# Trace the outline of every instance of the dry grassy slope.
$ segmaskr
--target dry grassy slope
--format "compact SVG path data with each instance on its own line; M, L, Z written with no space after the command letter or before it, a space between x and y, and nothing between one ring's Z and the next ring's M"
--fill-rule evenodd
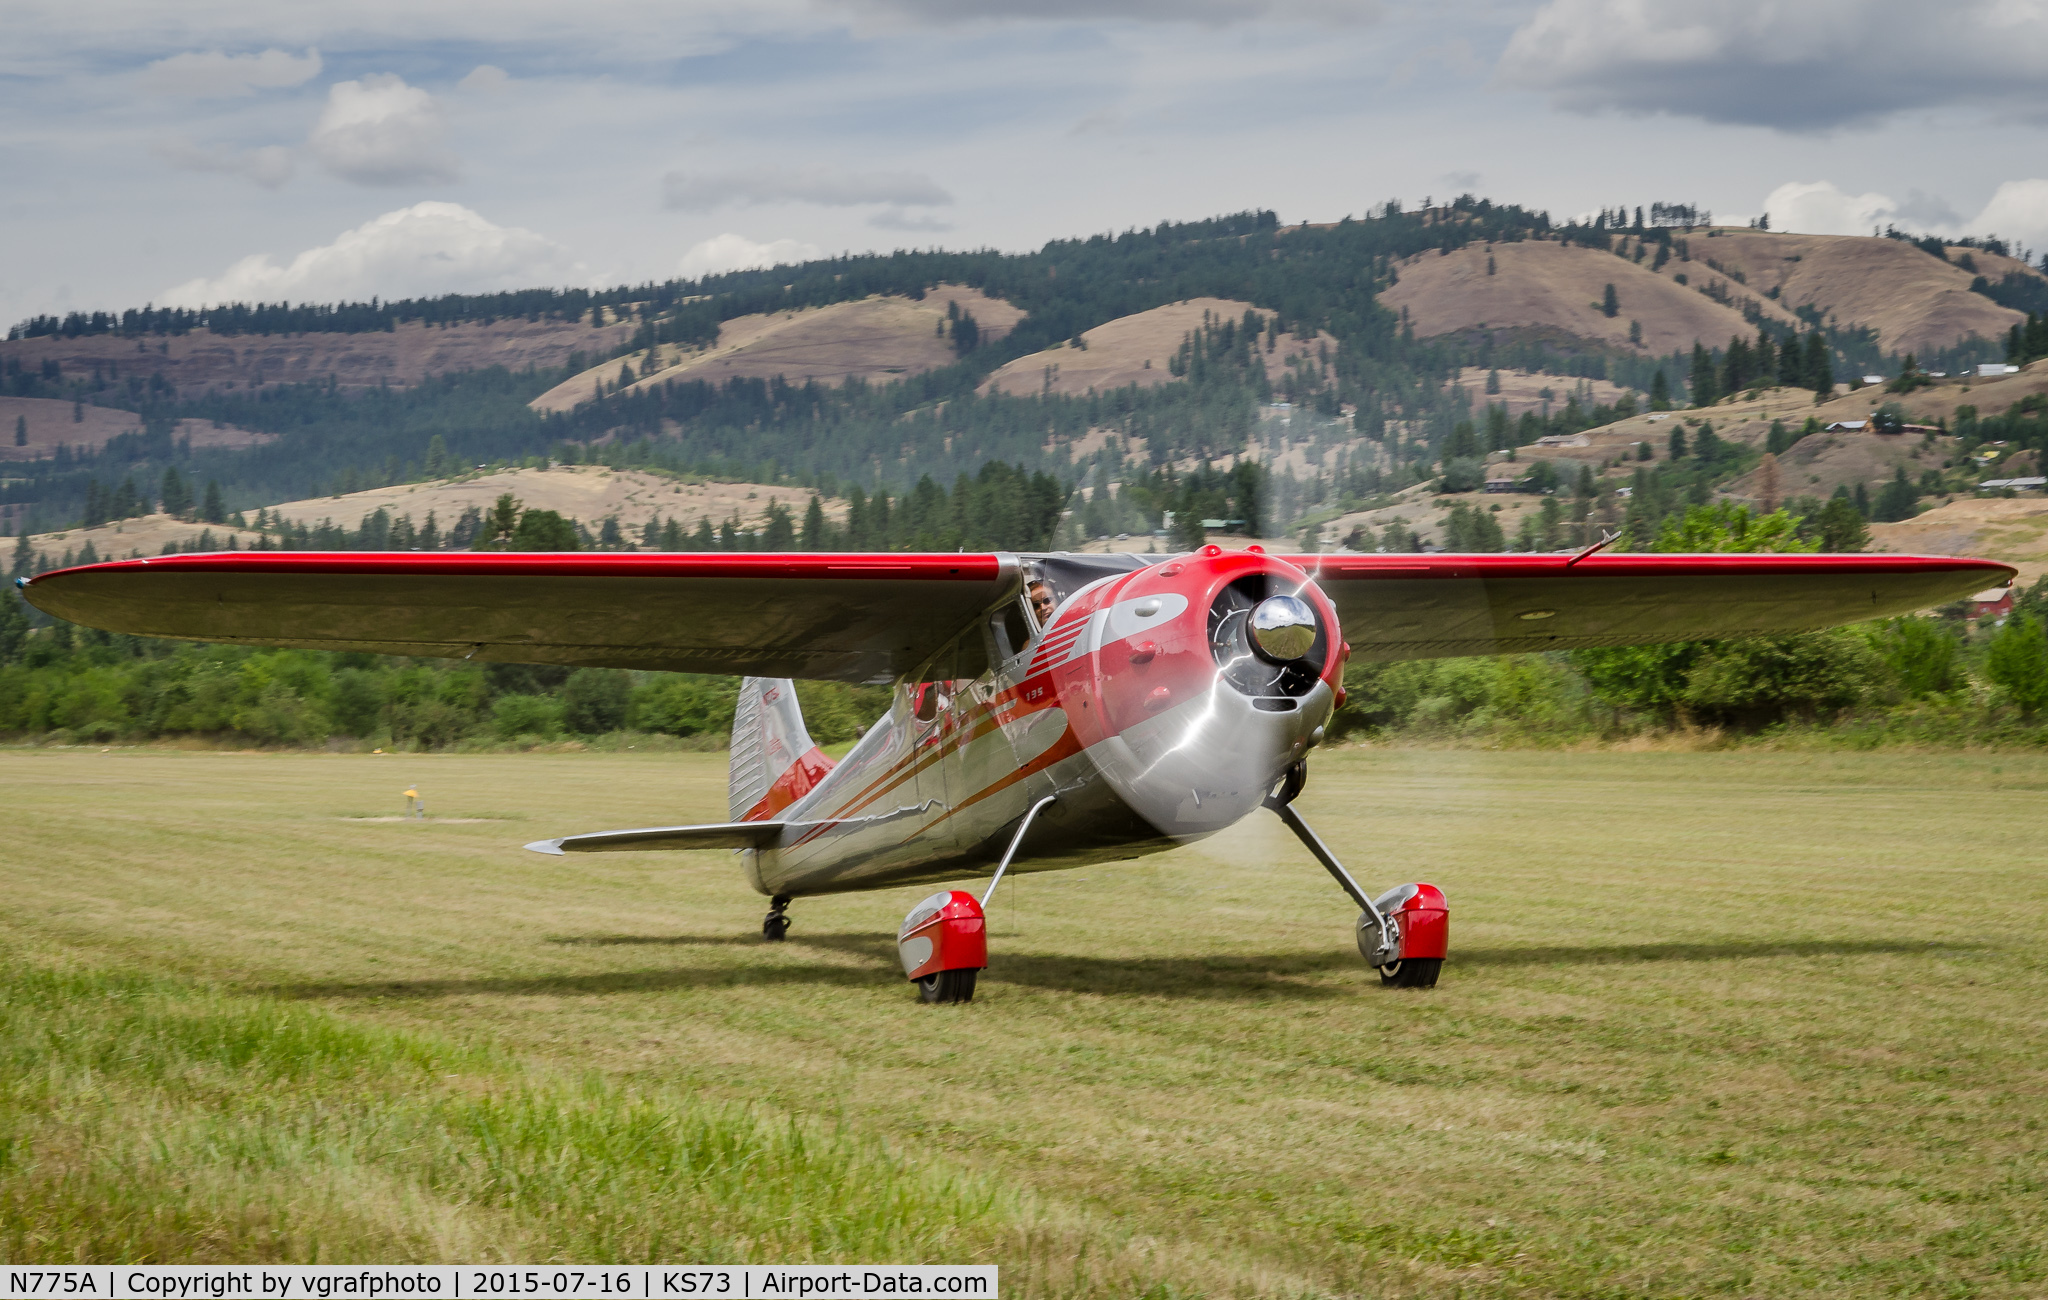
M531 323L521 319L438 328L415 322L397 326L392 332L222 336L203 331L177 337L140 339L104 336L69 339L44 337L0 343L0 360L18 359L25 369L37 370L45 359L57 359L66 378L90 376L96 364L108 378L146 377L159 372L186 394L202 388L236 388L276 382L325 381L331 374L343 387L410 386L429 376L501 365L511 368L563 366L574 351L598 351L619 346L637 327L618 323L593 330L586 321Z
M286 502L271 509L291 522L316 525L325 520L353 529L369 514L382 507L422 525L431 511L444 532L468 508L488 509L502 493L510 492L529 508L548 509L582 521L594 531L604 517L617 513L623 527L636 532L652 517L677 518L690 530L704 517L715 526L736 514L745 528L758 524L769 506L778 501L800 519L811 494L800 488L743 483L689 482L635 471L615 472L602 467L580 466L542 470L522 469L453 480L401 485L344 495ZM165 542L188 543L203 527L158 515L90 529L37 535L30 540L36 550L54 560L67 550L76 552L89 538L104 558L125 558L136 549L146 556L159 554ZM824 502L828 518L843 519L844 502ZM254 542L255 533L242 533L238 545ZM223 545L228 529L214 528Z
M2014 565L2019 572L2018 582L2024 585L2039 581L2048 570L2048 502L2036 495L2028 499L1959 498L1908 521L1870 525L1872 551L1924 554L1962 554L1997 560Z
M1644 343L1632 350L1649 356L1690 348L1696 340L1720 345L1733 335L1754 333L1739 312L1716 302L1702 293L1711 272L1703 265L1671 261L1662 273L1649 272L1650 259L1640 263L1613 253L1543 240L1490 245L1472 245L1446 255L1426 253L1398 265L1398 282L1379 296L1382 304L1394 311L1406 310L1418 336L1433 336L1481 326L1497 328L1547 328L1628 350L1631 321L1641 322ZM1620 310L1615 318L1605 317L1599 308L1607 283L1615 284ZM1676 284L1674 273L1688 273L1689 285ZM1494 259L1495 274L1487 275L1488 257ZM1766 314L1779 315L1774 304L1765 304Z
M1186 335L1208 322L1241 321L1247 310L1258 310L1245 301L1196 297L1112 320L1081 334L1082 348L1065 343L1016 359L991 374L980 390L1025 395L1047 391L1064 395L1083 395L1135 384L1144 388L1175 381L1167 365ZM1319 345L1336 346L1328 335L1284 334L1273 349L1261 351L1268 378L1277 381L1296 358L1317 358Z
M1904 242L1885 238L1774 233L1732 228L1695 232L1689 239L1694 266L1709 258L1744 274L1749 291L1760 297L1776 287L1785 306L1815 305L1832 313L1840 324L1874 327L1885 350L1913 351L1948 346L1969 335L1998 339L2023 315L1969 291L1972 274ZM1971 252L1980 272L1996 280L2008 270L2028 270L2016 261ZM1953 249L1952 258L1970 250ZM1666 265L1667 274L1679 264Z
M962 285L939 285L918 301L890 295L787 312L739 317L722 324L717 345L697 351L670 346L613 359L569 379L532 401L535 409L560 412L592 397L600 384L616 380L623 362L631 362L636 373L646 375L633 389L683 378L721 383L730 378L769 378L779 375L798 385L811 379L834 385L850 377L879 381L936 368L957 359L951 343L937 331L952 303L974 316L985 340L1002 339L1023 316L1021 309Z
M1487 405L1505 405L1511 418L1518 418L1526 410L1536 410L1539 414L1562 409L1570 395L1576 392L1589 393L1593 405L1611 405L1629 390L1605 380L1584 380L1534 372L1500 370L1500 392L1491 394L1485 391L1487 371L1468 368L1455 380L1467 389L1474 409L1482 414ZM1552 394L1546 401L1543 394L1546 389Z
M1555 328L1575 336L1626 348L1630 320L1642 322L1646 350L1657 355L1754 332L1735 308L1724 307L1701 292L1720 281L1738 307L1748 297L1769 319L1797 323L1792 308L1812 304L1830 311L1840 325L1874 327L1885 350L1920 351L1952 344L1969 335L2000 338L2021 315L1969 290L1972 273L1898 240L1866 237L1784 234L1721 227L1685 235L1691 260L1671 259L1659 273L1648 270L1654 256L1636 263L1631 240L1619 245L1630 256L1544 241L1469 247L1447 255L1424 254L1400 264L1400 282L1380 297L1391 309L1407 308L1419 334L1430 336L1478 326ZM1974 250L1950 249L1952 259L1969 252L1979 273L1996 280L2008 273L2041 274L2021 262ZM1609 282L1616 285L1621 311L1609 320L1596 309ZM1484 274L1489 255L1495 260L1495 275Z
M0 397L0 460L31 460L51 456L60 444L75 452L95 450L120 434L141 431L141 418L131 411L91 405L84 406L75 420L73 402L48 399ZM217 427L210 421L187 419L179 422L174 437L189 438L194 448L244 448L266 441L272 436L229 426ZM26 446L13 445L17 419L25 420Z

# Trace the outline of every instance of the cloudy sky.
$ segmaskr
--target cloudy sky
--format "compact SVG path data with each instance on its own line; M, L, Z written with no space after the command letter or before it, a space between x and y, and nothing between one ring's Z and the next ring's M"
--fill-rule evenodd
M1989 232L2048 248L2048 0L1962 0L1950 7L1871 0L1164 0L799 0L450 4L427 0L153 0L13 0L0 44L0 325L37 312L242 299L310 300L658 279L836 251L915 246L1029 248L1051 238L1264 206L1289 221L1334 219L1395 197L1410 205L1467 190L1567 216L1603 205L1693 201L1735 218L1769 210L1775 227L1860 233L1883 221L1947 233Z

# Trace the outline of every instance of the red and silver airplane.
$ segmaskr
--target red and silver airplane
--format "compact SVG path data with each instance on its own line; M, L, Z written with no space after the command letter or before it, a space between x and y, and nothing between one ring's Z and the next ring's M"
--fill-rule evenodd
M731 742L730 821L566 836L526 846L544 853L741 849L747 882L772 900L762 935L782 940L797 897L991 876L983 894L944 888L917 904L898 931L899 959L926 1002L967 1002L988 959L983 911L1004 871L1052 871L1155 853L1214 834L1263 808L1275 812L1358 907L1357 947L1388 986L1433 986L1448 945L1447 901L1425 882L1370 894L1292 806L1333 711L1342 704L1345 663L1552 650L1797 631L1909 612L2012 581L2011 567L1975 559L1881 555L1362 555L1279 555L1209 546L1190 554L838 554L228 553L120 561L47 573L19 583L37 609L88 626L153 637L496 661L745 675ZM836 764L809 741L792 683L798 678L895 684L891 710Z

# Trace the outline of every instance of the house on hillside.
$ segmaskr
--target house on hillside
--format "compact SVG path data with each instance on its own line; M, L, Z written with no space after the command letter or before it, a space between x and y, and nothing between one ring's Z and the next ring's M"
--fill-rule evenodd
M1978 377L1999 377L2019 373L2020 366L2001 363L1986 363L1977 365L1976 372Z
M2048 477L2038 476L2027 476L1985 480L1978 485L1978 491L2010 490L2015 491L2038 490L2048 486Z
M1832 422L1823 427L1825 432L1862 432L1869 428L1871 422L1867 420L1846 420Z
M1567 447L1590 447L1590 440L1583 434L1572 434L1570 435L1549 435L1538 438L1536 445L1540 447L1562 448Z
M1970 617L1980 619L1989 617L1999 621L2005 618L2012 612L2014 587L2009 586L1978 592L1970 598Z
M1517 490L1519 481L1515 476L1497 475L1486 478L1484 488L1487 493L1510 493Z

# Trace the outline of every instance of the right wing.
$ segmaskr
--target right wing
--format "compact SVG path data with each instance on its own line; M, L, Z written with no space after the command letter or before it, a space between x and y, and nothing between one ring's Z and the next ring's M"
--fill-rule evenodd
M2012 581L2015 571L2006 564L1978 559L1880 554L1596 554L1581 558L1557 554L1331 554L1284 557L1309 572L1333 603L1355 660L1364 663L1469 655L1520 653L1796 632L1918 611Z
M29 603L60 618L109 631L204 641L498 661L885 683L912 672L958 637L962 656L943 676L974 676L984 669L981 637L960 637L975 619L1022 589L1019 560L1008 554L773 554L228 552L119 561L46 573L20 582Z
M786 825L782 822L752 821L599 832L528 843L525 847L531 851L558 856L568 853L664 850L739 849L769 847L778 841Z

